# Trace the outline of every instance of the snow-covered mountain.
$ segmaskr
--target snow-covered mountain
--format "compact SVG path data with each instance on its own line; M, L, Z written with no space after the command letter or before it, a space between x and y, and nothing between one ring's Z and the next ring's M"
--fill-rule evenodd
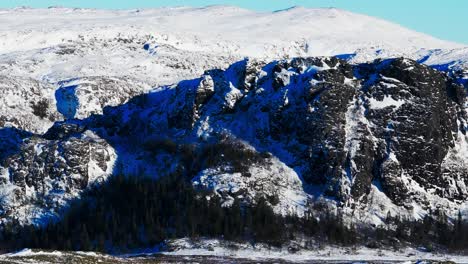
M105 11L101 10L54 8L46 9L29 9L0 10L0 74L12 89L2 89L2 115L5 122L30 131L45 132L52 122L59 119L55 107L51 107L48 120L39 120L33 116L27 116L31 111L31 100L37 101L39 97L44 98L51 106L55 105L55 91L66 81L95 83L93 89L77 86L79 100L87 102L93 98L94 102L80 104L80 117L95 113L100 113L103 106L124 101L136 94L147 92L149 88L172 84L185 79L196 78L206 70L218 68L223 70L233 63L247 57L269 60L302 56L339 56L357 64L378 58L402 56L444 68L464 68L468 59L468 48L462 45L439 40L381 20L336 9L307 9L298 7L271 13L258 13L233 7L215 6L204 8L169 8L150 10ZM109 82L127 83L124 94L119 91L109 96ZM25 117L18 120L18 113ZM35 88L38 92L32 93Z
M229 205L235 197L251 203L258 194L266 196L277 213L302 213L313 204L320 203L330 207L343 206L346 214L360 221L376 224L388 214L417 218L436 208L443 208L452 216L467 206L468 162L466 84L468 77L468 47L434 38L385 21L336 9L308 9L298 7L271 13L259 13L232 7L215 6L203 8L174 8L115 11L57 8L0 10L0 176L0 210L2 223L17 219L23 222L37 222L56 213L70 200L79 196L81 191L115 173L130 175L162 176L187 167L186 154L194 156L200 165L190 167L196 188L211 189Z

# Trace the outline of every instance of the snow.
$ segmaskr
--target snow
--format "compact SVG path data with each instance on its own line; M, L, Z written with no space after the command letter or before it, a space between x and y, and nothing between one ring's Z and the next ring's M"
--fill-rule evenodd
M348 168L348 170L355 169L355 164L353 160L360 146L360 141L359 137L360 135L358 132L360 126L365 119L364 116L364 112L365 110L363 106L359 104L359 99L355 98L350 104L346 113L345 136L345 145L344 149L348 154L351 160L351 167L353 168ZM351 171L343 171L343 180L342 184L348 188L343 192L349 194L350 192L350 186L352 183L353 179Z
M302 249L294 253L288 250L287 246L281 248L271 247L261 244L252 245L204 238L197 241L193 241L189 239L179 239L167 241L176 250L169 252L161 252L159 247L152 248L129 254L121 255L108 255L92 252L80 252L40 251L25 249L17 252L0 255L0 261L16 263L37 263L42 260L46 263L71 260L109 263L144 263L153 261L164 260L164 256L171 256L183 262L190 261L193 256L200 256L213 257L214 262L235 262L239 260L242 264L246 260L268 262L278 262L309 263L314 262L340 263L345 262L360 263L364 262L377 263L426 263L426 261L451 261L457 263L468 263L468 257L449 254L427 252L424 248L410 248L392 249L388 248L376 249L371 249L361 246L352 247L324 246L315 243L311 249ZM211 260L207 257L206 261Z
M114 166L117 159L117 155L115 150L111 147L110 146L104 151L108 152L103 156L109 156L110 158L106 163L106 170L104 171L98 163L92 158L89 160L88 165L88 171L89 183L93 184L94 183L99 180L104 180L108 177L111 176L114 170ZM90 131L86 131L86 136L84 137L92 138L96 140L102 140L96 135L92 132Z
M356 96L349 105L345 115L346 120L345 129L345 144L344 149L349 156L350 160L350 168L346 168L343 172L343 180L342 184L347 188L343 191L349 195L351 190L350 189L354 181L353 175L357 171L354 159L361 146L360 145L362 138L370 135L375 148L376 141L375 137L372 136L372 132L370 130L370 125L368 120L365 116L366 110L363 100L363 96Z
M235 102L239 100L238 99L242 97L242 92L238 89L231 84L233 83L230 83L230 90L231 91L227 92L225 97L227 106L229 109L233 109L235 105Z
M15 76L5 73L0 73L0 116L7 119L5 126L15 127L33 132L44 132L54 123L48 118L41 118L33 114L32 102L36 103L42 100L48 102L49 106L53 105L55 102L54 91L52 86L30 78L26 75L22 76ZM49 107L48 112L51 118L55 118L59 119L59 114L55 109L55 107Z
M397 79L384 76L381 76L382 79L388 82L393 83L401 83L401 81Z
M3 208L7 208L10 206L15 204L15 191L20 188L19 187L11 183L10 184L9 178L8 171L0 167L2 174L2 178L6 180L7 184L3 184L1 189L0 187L0 207Z
M349 152L352 158L354 157L359 148L358 132L360 124L366 123L366 120L364 116L365 108L361 105L359 100L356 97L350 104L346 113L346 117L345 134L346 132L345 141L345 151Z
M358 246L351 248L335 246L321 246L317 244L314 249L302 249L295 253L290 252L287 247L279 248L258 244L254 246L250 244L243 244L210 239L203 239L197 242L192 241L188 239L180 239L169 242L176 250L172 252L161 252L162 254L176 256L213 256L230 258L235 259L246 259L258 261L282 261L302 263L319 262L353 262L357 261L372 262L404 262L408 261L412 263L424 260L443 261L453 261L457 263L467 263L468 257L439 253L433 253L427 252L423 249L405 248L395 250L383 248L381 249L370 249L363 246Z
M24 249L17 252L1 255L0 254L0 259L3 257L22 257L39 256L43 255L52 256L62 256L63 254L62 252L58 251L47 252L45 251L34 251L30 249Z
M384 96L383 100L378 100L374 98L369 98L370 108L373 109L381 109L389 107L394 107L392 108L397 109L406 103L406 101L404 100L396 100L394 99L390 96Z
M275 12L256 12L229 6L211 6L203 8L186 7L134 10L106 10L55 8L45 9L4 9L0 14L0 76L8 76L9 81L1 81L0 114L8 117L7 124L37 133L46 131L54 122L65 118L85 118L92 114L100 114L105 106L115 106L138 94L148 92L150 88L173 84L183 80L199 77L207 70L216 68L224 69L246 57L269 61L300 56L344 56L352 62L365 62L378 58L405 56L438 67L466 67L468 60L468 46L440 40L379 19L342 10L325 8L311 9L299 7ZM30 99L37 102L37 97L48 99L51 106L58 105L58 113L55 106L50 109L51 118L40 119L31 114ZM63 93L56 94L59 87L76 87L68 89L64 101ZM287 85L291 72L281 77ZM308 69L312 71L325 70L317 67ZM233 91L233 100L240 94ZM22 117L16 122L11 121L18 116Z
M50 9L18 9L6 10L0 14L0 22L3 26L0 30L0 61L12 63L8 69L15 74L28 75L41 80L61 80L86 75L101 75L105 74L139 76L141 80L157 80L159 76L174 80L179 76L163 76L167 74L174 75L167 66L175 61L166 61L170 56L192 61L205 54L230 63L229 56L240 58L244 57L277 58L300 56L328 56L346 54L356 54L353 60L368 61L373 57L410 55L417 58L424 52L431 57L426 61L431 64L442 64L451 62L455 56L448 54L466 54L466 47L460 44L440 40L379 19L342 10L325 8L321 9L296 8L275 12L256 12L228 6L212 6L204 8L173 8L147 9L137 12L130 10ZM200 55L193 58L182 58L187 53Z

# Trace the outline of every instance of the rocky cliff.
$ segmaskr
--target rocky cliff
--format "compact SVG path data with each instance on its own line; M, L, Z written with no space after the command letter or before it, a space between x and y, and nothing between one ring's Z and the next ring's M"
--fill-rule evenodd
M462 74L446 73L406 58L382 59L362 64L353 64L334 57L306 57L269 62L247 58L226 68L206 71L200 78L182 81L175 85L159 87L139 95L128 81L102 78L79 78L65 82L55 91L55 98L44 99L32 88L28 99L31 107L23 110L28 119L2 113L7 122L0 131L1 185L0 210L2 222L40 222L57 215L72 199L79 198L81 191L104 180L112 174L158 178L176 172L184 172L197 188L212 190L212 195L219 195L228 207L235 197L251 203L259 196L265 196L278 214L301 214L306 210L341 207L350 218L365 223L379 224L380 219L389 214L420 218L433 209L443 208L450 216L464 210L468 196L468 150L466 90ZM33 129L37 122L53 124L46 132ZM28 82L29 87L35 87L34 82Z

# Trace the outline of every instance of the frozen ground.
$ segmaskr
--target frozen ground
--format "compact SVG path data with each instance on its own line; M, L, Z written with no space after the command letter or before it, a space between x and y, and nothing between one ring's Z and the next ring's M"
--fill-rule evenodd
M231 243L227 245L215 240L207 240L194 245L183 239L173 242L181 247L171 252L163 253L153 253L149 251L127 255L108 255L91 252L77 252L43 251L26 249L15 253L0 255L0 263L127 263L233 263L352 263L438 263L443 262L468 263L468 257L446 254L437 254L425 252L421 249L413 249L409 248L396 250L386 249L369 249L364 247L344 248L328 246L310 250L299 251L294 253L286 248L281 249L262 246L253 247L249 245Z

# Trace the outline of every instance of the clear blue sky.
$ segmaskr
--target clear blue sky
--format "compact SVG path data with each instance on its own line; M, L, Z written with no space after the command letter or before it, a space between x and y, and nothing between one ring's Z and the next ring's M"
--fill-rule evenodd
M418 31L430 34L439 38L458 42L468 44L468 0L236 0L220 0L216 1L212 0L94 0L0 0L0 7L4 8L8 8L20 6L41 7L58 6L117 9L140 8L145 8L165 6L202 6L219 4L228 5L234 5L255 10L264 11L270 11L282 9L297 5L308 7L336 7L389 20Z

